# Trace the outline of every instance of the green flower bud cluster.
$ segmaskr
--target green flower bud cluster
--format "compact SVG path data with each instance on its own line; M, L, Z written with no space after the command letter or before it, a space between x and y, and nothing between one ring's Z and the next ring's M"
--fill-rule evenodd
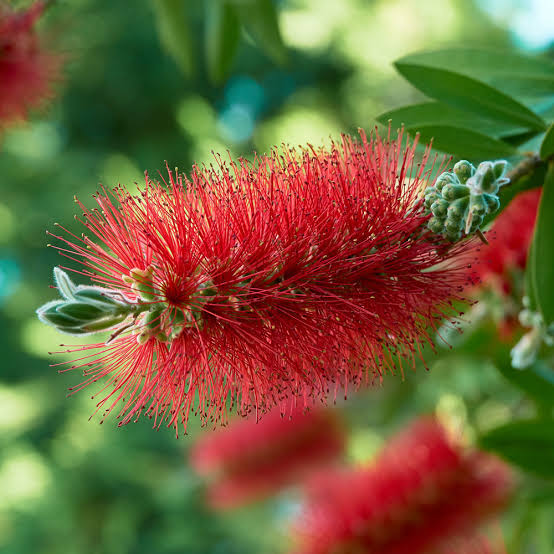
M470 162L463 160L455 164L452 172L443 172L437 179L434 186L428 187L424 193L424 202L428 212L433 214L428 223L428 228L435 233L442 234L448 241L455 242L461 239L464 233L468 235L479 230L485 217L499 208L498 189L509 181L505 176L507 162L503 160L482 162L476 169Z
M124 296L116 291L93 286L76 286L65 272L59 268L54 268L54 276L57 287L63 299L50 302L42 306L36 311L40 320L62 332L74 335L84 335L113 328L121 323L132 313L140 313L139 305L130 303Z
M183 309L165 303L163 293L156 288L153 278L154 274L153 267L143 270L136 268L131 269L129 275L123 275L122 279L136 295L136 301L128 299L119 291L93 286L76 286L61 268L54 268L54 280L63 299L49 302L38 309L37 314L41 321L56 328L60 332L75 335L84 335L109 330L114 330L108 342L124 331L132 328L136 335L138 344L142 344L153 338L162 342L171 342L187 327L202 329L204 325L202 309L218 292L211 281L202 284L189 300L188 306Z

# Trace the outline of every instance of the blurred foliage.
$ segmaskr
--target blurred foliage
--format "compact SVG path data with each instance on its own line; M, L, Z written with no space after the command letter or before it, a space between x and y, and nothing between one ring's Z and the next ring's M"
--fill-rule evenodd
M187 170L193 162L210 163L212 150L247 156L281 142L318 144L339 133L373 126L376 115L400 106L424 102L423 96L395 74L392 62L407 53L453 46L511 48L508 32L494 24L468 0L417 2L413 0L344 0L337 2L286 0L276 3L280 35L255 25L267 11L221 0L218 9L236 9L242 28L231 25L229 42L221 42L217 30L230 22L201 5L186 12L188 31L178 35L189 51L175 62L176 42L159 42L155 3L145 0L129 3L100 0L58 1L51 6L44 24L70 57L66 83L60 89L60 98L46 113L0 137L0 346L3 352L0 380L0 551L12 554L42 553L93 554L286 552L286 532L298 499L294 492L233 513L213 514L203 505L202 486L186 465L186 449L199 429L193 420L188 436L176 441L170 430L153 431L147 419L119 430L110 418L103 427L87 419L95 408L86 391L66 399L64 390L80 380L72 373L57 374L54 364L65 354L47 355L60 341L59 335L36 320L34 308L55 296L49 289L52 267L61 261L43 234L56 220L75 230L73 194L86 201L99 185L140 182L146 169L153 176L167 165ZM359 393L342 405L351 427L350 462L368 460L384 438L416 414L434 411L476 436L515 419L552 418L551 406L535 400L536 384L518 385L531 394L524 395L507 380L510 344L500 343L489 320L455 348L426 353L430 368L405 369L405 377L386 377L383 386ZM553 546L554 490L538 477L526 476L522 491L503 525L510 553L549 553ZM468 126L501 142L507 153L531 120L522 111L517 126L495 119L496 129ZM550 108L541 104L540 89L519 81L519 100L545 118ZM460 118L460 106L432 104L433 125L440 125L443 117ZM258 48L261 35L273 36L273 46ZM484 86L495 87L502 75L494 74ZM288 55L282 53L277 37L281 36Z

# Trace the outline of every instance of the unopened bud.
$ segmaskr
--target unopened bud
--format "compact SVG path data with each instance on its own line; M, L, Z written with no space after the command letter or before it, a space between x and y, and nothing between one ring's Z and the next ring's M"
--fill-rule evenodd
M453 170L456 175L461 183L465 184L468 178L470 178L475 172L475 168L469 161L465 160L461 160L455 164Z

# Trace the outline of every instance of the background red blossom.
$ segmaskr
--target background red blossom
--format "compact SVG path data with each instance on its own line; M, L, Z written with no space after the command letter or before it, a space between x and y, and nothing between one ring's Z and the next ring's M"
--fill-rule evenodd
M509 467L494 456L478 451L466 451L458 444L449 439L444 428L433 419L422 418L388 442L373 464L365 467L320 475L311 482L307 490L307 500L295 527L299 553L306 554L354 553L377 554L431 554L445 551L459 540L458 545L473 541L477 527L498 511L507 501L512 490L512 476Z
M44 2L36 2L25 11L15 11L3 3L0 7L0 128L16 121L26 118L29 109L41 107L53 94L52 85L61 79L62 56L46 47L34 28L44 9Z

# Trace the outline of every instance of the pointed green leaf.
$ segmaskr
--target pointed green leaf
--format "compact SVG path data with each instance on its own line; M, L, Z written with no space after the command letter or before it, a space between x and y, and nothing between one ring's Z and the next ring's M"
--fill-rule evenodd
M78 321L83 323L100 318L106 315L106 312L96 305L78 302L69 302L67 303L63 303L57 307L57 312L66 316L73 318Z
M74 295L75 300L96 305L100 308L105 310L108 309L120 308L125 305L118 301L108 294L107 290L97 287L89 287L81 286L76 289Z
M191 75L194 67L194 57L192 43L190 39L191 33L185 8L185 4L184 0L152 0L156 16L158 31L162 45L166 50L175 60L185 75Z
M70 301L73 297L73 295L77 288L65 271L58 267L54 267L54 279L56 286L60 293L62 297Z
M534 75L539 76L554 77L554 63L546 58L533 57L520 54L507 50L503 50L468 48L449 48L444 50L420 52L408 55L398 60L401 62L424 65L441 68L448 69L484 80L500 76L511 75L521 75L525 76Z
M464 128L497 138L502 136L513 135L524 132L526 128L519 125L513 125L508 123L488 120L468 113L436 101L410 105L386 112L377 117L377 121L386 125L391 119L394 127L399 127L402 123L407 129L416 130L421 126L438 125Z
M277 63L282 64L286 61L287 56L285 47L283 43L279 28L277 13L272 0L233 0L241 21L247 31L258 45Z
M421 125L416 128L407 130L412 133L418 131L423 141L428 142L433 138L433 148L440 151L476 161L487 159L514 156L517 152L513 147L502 141L474 131L460 127L449 126L445 125Z
M527 56L509 51L469 48L452 48L443 50L417 53L406 56L398 61L407 63L427 66L450 70L482 81L500 90L506 94L522 98L536 99L551 97L554 93L554 65L549 59Z
M541 144L540 151L540 155L541 159L546 160L550 157L554 155L554 123L551 124L546 133Z
M507 123L513 125L520 125L529 129L543 129L547 127L540 117L523 105L500 91L478 80L447 70L422 65L412 64L401 60L395 63L399 72L417 88L430 97L456 108L460 109L484 118Z
M206 23L205 46L207 66L210 77L214 82L218 83L222 81L228 73L236 53L238 47L240 36L240 24L234 6L229 2L225 0L212 0L206 2Z
M105 330L113 327L124 321L128 314L121 314L112 316L93 321L82 326L82 329L86 332L95 332Z
M496 453L510 462L529 472L546 477L554 478L554 420L542 420L537 419L512 422L492 430L480 437L479 441L482 447Z
M65 301L53 301L41 306L36 312L40 321L47 324L55 327L62 326L75 326L79 324L80 321L69 315L58 312L58 307L64 305Z
M554 322L554 208L554 162L550 162L545 179L535 229L533 241L533 258L531 268L531 272L538 307L547 325Z

